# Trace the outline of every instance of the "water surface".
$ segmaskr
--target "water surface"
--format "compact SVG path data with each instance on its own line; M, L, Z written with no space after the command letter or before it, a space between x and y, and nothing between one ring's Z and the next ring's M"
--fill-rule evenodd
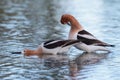
M119 35L120 29L120 23L119 25L120 17L119 19L120 13L120 7L119 5L120 1L118 0L78 0L71 1L71 0L35 0L4 0L0 1L0 47L0 80L119 80L120 78L120 58L119 60L120 54L120 48L119 50L120 44L119 45L120 37L120 33ZM16 51L20 51L24 49L25 48L35 49L41 42L51 39L67 39L69 30L70 28L69 26L60 24L60 19L62 14L68 13L71 14L76 17L84 28L89 31L93 34L99 39L106 42L116 45L116 47L114 48L108 48L113 52L108 54L106 53L98 53L100 54L92 53L88 54L76 49L73 47L68 53L68 55L44 55L38 58L39 57L25 57L22 55L13 55L9 52Z

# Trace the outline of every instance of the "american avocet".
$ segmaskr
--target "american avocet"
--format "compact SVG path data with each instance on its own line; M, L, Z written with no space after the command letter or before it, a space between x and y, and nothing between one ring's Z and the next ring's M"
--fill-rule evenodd
M81 41L78 40L50 40L48 41L43 43L35 50L25 49L22 53L26 56L36 55L40 55L46 53L56 54L59 53L64 53L68 51L71 46L76 44L77 43Z
M99 40L90 33L85 30L84 29L80 24L72 15L68 14L64 14L63 16L62 14L61 21L62 24L67 24L71 26L71 28L69 34L69 39L76 39L82 41L80 43L75 45L75 47L84 51L89 52L102 51L106 51L111 52L105 47L114 47L114 45L111 45L106 43Z

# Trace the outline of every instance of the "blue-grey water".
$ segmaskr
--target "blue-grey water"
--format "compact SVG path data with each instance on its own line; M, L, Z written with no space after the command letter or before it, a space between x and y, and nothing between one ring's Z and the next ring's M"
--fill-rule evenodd
M120 0L1 0L0 3L0 80L120 80L120 25L120 5L119 7ZM24 57L21 53L20 55L16 54L11 54L12 51L21 51L26 48L33 49L34 49L42 42L51 39L67 39L70 27L66 25L62 25L60 22L61 15L66 13L71 14L77 18L77 19L81 24L87 30L93 34L99 39L108 43L110 43L115 45L117 46L113 48L109 48L112 52L108 54L106 53L90 53L88 54L76 49L73 46L70 50L67 54L68 55L44 55L39 58L37 57Z

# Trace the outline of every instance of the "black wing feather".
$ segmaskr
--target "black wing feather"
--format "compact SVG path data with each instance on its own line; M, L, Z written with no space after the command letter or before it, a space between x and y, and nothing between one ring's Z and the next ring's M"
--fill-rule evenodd
M84 35L84 34L93 36L93 35L85 30L81 30L83 31L79 31L78 34L80 34Z
M75 44L76 43L80 42L80 40L69 40L67 43L62 46L63 47L64 47Z
M57 40L59 41L55 40L51 40L44 43L44 45L45 48L51 49L62 46L63 45L67 42L69 41L67 40ZM52 44L52 42L53 42L53 43Z
M74 44L81 41L77 40L51 40L46 42L45 41L44 46L45 48L52 49L58 47L64 47Z

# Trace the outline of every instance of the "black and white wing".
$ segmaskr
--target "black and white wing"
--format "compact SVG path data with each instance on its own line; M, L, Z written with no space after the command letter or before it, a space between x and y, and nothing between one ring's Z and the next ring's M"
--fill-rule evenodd
M99 40L90 33L84 30L80 31L79 31L77 35L77 39L86 44L89 45L102 46L107 46L114 47L114 45L111 45L106 43Z
M62 47L71 46L75 45L75 44L80 42L80 40L64 40L67 41Z
M51 49L59 47L64 47L72 45L81 41L77 40L50 40L44 43L44 45L45 48Z

